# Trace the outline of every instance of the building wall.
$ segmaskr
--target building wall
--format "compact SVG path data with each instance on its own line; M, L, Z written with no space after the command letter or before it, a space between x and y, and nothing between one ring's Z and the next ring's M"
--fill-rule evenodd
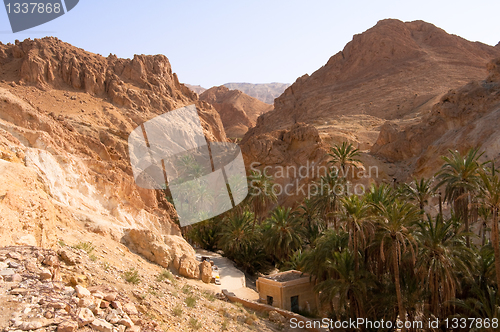
M281 287L280 283L275 282L271 280L268 280L260 278L257 281L257 289L259 293L260 303L267 303L267 296L273 296L273 302L272 306L282 308L282 302Z
M299 310L308 310L312 311L317 309L316 296L313 290L313 286L308 277L282 283L264 278L259 278L257 281L257 289L259 293L260 303L267 303L267 296L273 296L273 306L276 307L291 311L291 296L298 296L299 302Z
M291 310L291 296L298 296L299 302L299 309L312 311L316 309L316 298L315 294L313 290L313 285L310 282L304 283L293 285L283 287L283 309Z

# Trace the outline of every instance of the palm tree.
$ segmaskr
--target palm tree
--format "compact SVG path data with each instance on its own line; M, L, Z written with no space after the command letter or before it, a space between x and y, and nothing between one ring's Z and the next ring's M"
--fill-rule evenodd
M480 186L480 196L484 205L490 208L492 213L491 241L494 250L495 260L495 267L497 283L497 286L500 290L500 244L498 220L498 215L500 207L500 179L492 163L490 173L483 169L479 172L481 181Z
M442 312L439 303L446 303L455 297L460 284L460 277L471 277L472 265L474 258L473 252L467 247L463 241L463 235L455 229L453 220L442 220L441 216L437 215L433 220L429 215L426 220L418 223L418 231L415 233L419 243L417 266L418 275L422 278L423 284L429 291L430 295L430 311L437 317L441 317Z
M388 205L392 202L397 198L397 194L392 187L387 184L383 183L377 186L373 184L371 185L370 189L366 194L366 199L369 204L373 207L375 207L380 204L384 205ZM377 211L374 209L374 213Z
M258 172L252 171L249 177L249 189L248 202L252 207L254 215L253 227L254 229L257 220L260 222L266 213L273 204L277 202L277 197L273 189L273 181L272 177L266 175L265 172Z
M342 251L348 247L349 238L349 234L341 229L328 229L323 235L317 239L315 247L305 252L303 256L302 267L302 271L306 272L315 277L316 281L323 281L332 277L331 271L329 269L326 265L326 261L333 259L333 253Z
M364 269L362 274L356 275L354 271L354 260L353 255L347 250L340 252L334 252L331 259L326 260L326 265L334 277L325 280L320 282L315 286L315 290L320 293L320 298L321 302L330 304L332 308L336 307L332 304L337 301L339 309L337 313L333 313L336 319L344 319L348 317L366 317L364 305L367 301L369 289L375 285L370 275Z
M322 176L317 184L319 185L320 189L315 196L311 199L313 204L321 217L326 222L325 228L327 228L332 221L335 229L337 229L337 221L336 214L339 208L339 197L343 196L344 188L344 179L338 177L338 174L336 170L332 170L324 176Z
M289 259L293 252L302 247L304 231L302 226L292 212L291 208L284 208L279 206L274 209L270 216L265 222L263 226L264 230L264 245L268 253L272 254L277 259L279 264L284 262Z
M346 167L350 165L354 165L355 166L360 164L362 162L356 158L360 155L359 150L353 147L352 143L343 142L340 146L336 144L330 148L330 153L327 154L332 159L328 162L333 165L338 164L342 171L342 177L347 177L346 171Z
M415 201L418 205L421 211L422 219L424 218L424 208L427 203L428 205L428 200L434 195L434 191L432 185L433 179L426 179L422 178L419 180L414 178L412 184L403 184L403 190L404 194L408 196L410 200Z
M325 229L323 220L319 216L317 206L313 204L311 200L306 198L303 202L298 208L296 214L305 231L306 238L309 244L313 245L315 241Z
M394 276L394 281L398 305L399 316L403 323L406 319L406 314L402 299L399 266L402 258L402 255L409 251L411 253L412 261L415 262L415 256L417 244L412 234L416 223L419 219L419 215L418 211L412 204L396 199L387 204L379 204L374 206L378 213L379 219L377 234L377 240L382 262L385 262L387 258L389 264L392 268Z
M356 194L342 199L344 213L342 218L346 223L347 229L350 235L350 246L354 255L355 271L355 275L357 275L359 270L359 249L358 251L359 244L366 246L368 242L366 236L371 230L373 234L373 224L370 220L370 206L367 204L365 199L360 199Z
M252 227L252 221L254 218L253 213L247 211L239 212L241 211L236 211L230 214L226 217L221 225L220 234L219 246L229 258L234 258L240 252L245 252L248 247L252 247L259 239L257 231Z
M466 233L469 233L469 206L470 200L469 196L475 192L478 186L479 177L478 172L480 166L478 159L484 154L479 152L479 148L469 150L466 156L462 156L458 151L453 151L449 150L451 157L442 156L442 158L445 162L437 174L437 178L440 182L436 185L435 189L445 185L445 200L452 203L455 211L459 218L464 224ZM467 246L470 247L470 237L468 234L466 237Z
M484 319L487 318L491 321L493 319L500 319L500 305L498 289L488 286L484 289L479 288L478 286L474 286L472 290L472 296L464 300L459 298L452 303L465 311L464 316L465 318L472 317L480 317ZM499 327L490 327L481 329L485 331L497 331Z

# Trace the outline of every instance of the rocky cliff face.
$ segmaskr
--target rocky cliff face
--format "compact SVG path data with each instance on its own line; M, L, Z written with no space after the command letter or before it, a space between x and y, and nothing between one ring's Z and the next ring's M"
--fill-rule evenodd
M227 83L223 85L230 89L239 90L250 96L255 98L265 103L273 105L274 99L281 95L291 84L285 83L278 83L273 83L254 84L250 83Z
M131 247L144 248L144 243L134 243L135 237L127 235L132 229L147 229L163 244L154 243L164 255L155 255L163 266L179 260L184 253L174 248L183 247L179 229L174 223L175 211L162 192L138 188L134 182L128 156L127 140L130 132L136 127L155 116L189 104L196 104L207 139L225 141L226 137L219 115L213 107L197 99L197 95L180 83L165 56L136 56L132 59L121 59L111 55L106 58L74 47L55 38L38 39L0 46L0 178L0 241L4 244L27 244L51 247L61 238L68 242L81 240L83 231L97 233L117 241L128 241ZM175 235L175 241L161 240ZM185 252L192 258L191 252Z
M200 100L210 103L219 113L226 132L227 136L241 138L247 132L249 128L254 126L258 117L263 114L273 109L273 107L238 90L231 90L224 86L213 87L200 95Z
M293 123L302 122L314 125L319 131L322 138L329 143L340 142L346 140L359 143L362 149L367 149L376 141L381 125L387 120L409 121L428 112L444 93L453 88L457 88L472 80L484 78L486 63L500 54L498 48L475 42L470 42L457 36L451 35L431 24L420 21L410 22L403 22L396 20L382 20L374 27L359 35L355 35L342 51L333 56L324 66L311 75L303 75L279 97L275 101L275 110L265 114L257 124L256 128L249 131L248 135L257 135L275 130L289 128Z
M500 57L488 64L488 77L482 81L474 81L458 89L452 90L443 96L439 102L433 107L432 111L418 122L410 125L399 125L392 123L388 123L383 126L379 137L371 152L385 157L388 161L399 163L405 162L415 174L428 176L433 174L441 164L439 156L447 154L448 149L457 149L463 152L472 147L481 147L485 152L484 158L499 160L500 142L500 133L497 127L497 120L500 116Z
M206 91L207 89L199 85L183 84L193 91L198 94L200 94Z

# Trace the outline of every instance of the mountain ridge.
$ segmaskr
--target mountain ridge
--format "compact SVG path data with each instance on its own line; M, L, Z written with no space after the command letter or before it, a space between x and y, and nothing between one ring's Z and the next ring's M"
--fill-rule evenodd
M200 95L200 100L210 103L219 113L227 135L230 137L239 138L243 137L250 127L254 126L258 117L272 109L272 105L267 104L246 94L239 90L232 90L223 85L218 87L213 87L207 90Z
M380 127L386 120L395 119L410 120L427 112L440 97L450 89L459 87L470 81L480 79L486 75L485 67L488 61L500 54L499 49L482 43L468 41L460 37L448 34L443 30L423 21L406 22L391 19L380 21L373 27L362 33L357 35L339 52L330 58L327 63L312 74L300 77L275 100L275 109L258 119L256 127L250 130L246 135L258 135L278 129L286 129L295 123L302 122L315 125L329 144L346 140L359 143L361 148L370 148L376 141Z

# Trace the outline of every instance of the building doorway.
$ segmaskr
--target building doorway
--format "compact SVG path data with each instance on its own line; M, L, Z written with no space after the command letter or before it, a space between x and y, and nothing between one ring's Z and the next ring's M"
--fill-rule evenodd
M291 311L297 313L298 313L299 309L299 297L297 296L292 296L291 299Z
M271 296L267 296L267 304L271 306L273 306L273 297Z

